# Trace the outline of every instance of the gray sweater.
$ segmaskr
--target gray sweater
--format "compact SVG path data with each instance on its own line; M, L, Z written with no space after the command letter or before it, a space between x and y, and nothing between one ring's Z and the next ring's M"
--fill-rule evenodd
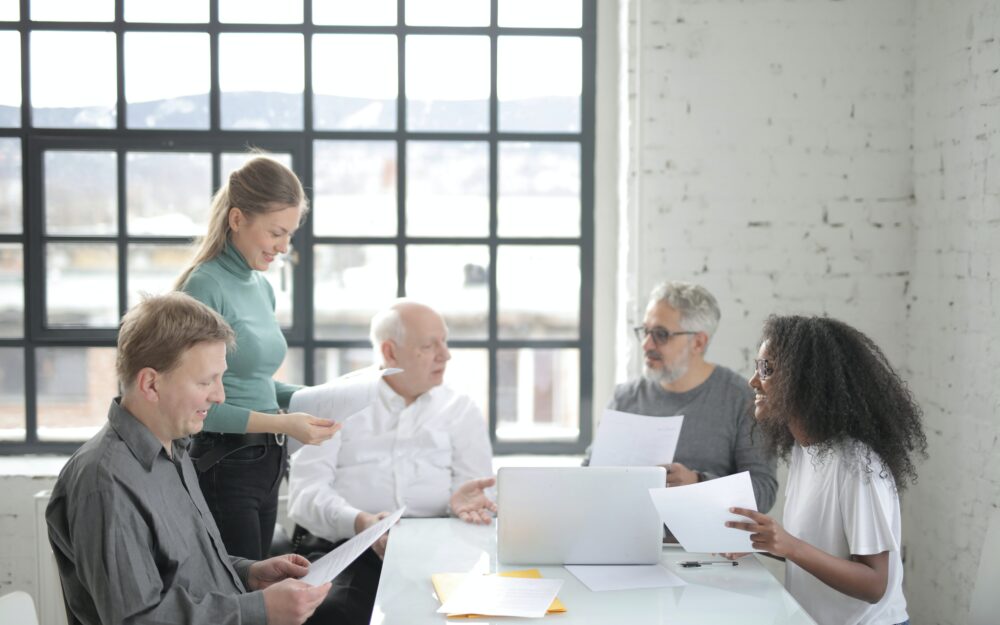
M765 453L761 431L751 432L754 421L752 413L753 393L746 380L727 368L717 365L706 381L690 391L679 393L666 391L659 384L644 378L618 385L608 407L615 410L647 416L685 416L673 461L704 474L706 480L749 470L759 511L767 513L774 504L777 487L775 458Z

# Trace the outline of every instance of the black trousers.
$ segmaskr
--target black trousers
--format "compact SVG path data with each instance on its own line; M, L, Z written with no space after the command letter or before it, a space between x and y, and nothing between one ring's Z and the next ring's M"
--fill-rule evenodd
M368 549L333 580L332 587L326 598L307 622L307 625L368 625L371 620L375 598L382 568L382 560L372 549ZM312 561L316 560L347 541L332 543L307 534L303 541L303 530L297 527L295 534L297 539L295 552Z
M227 551L231 555L258 560L268 558L277 516L278 493L285 466L285 447L275 443L272 435L268 444L245 447L228 454L205 471L199 473L199 483L209 508L215 519ZM192 458L200 457L216 444L223 444L221 436L216 434L208 437L199 436L192 451Z

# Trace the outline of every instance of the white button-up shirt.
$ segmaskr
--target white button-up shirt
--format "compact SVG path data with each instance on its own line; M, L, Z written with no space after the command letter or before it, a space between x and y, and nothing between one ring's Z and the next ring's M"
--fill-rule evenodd
M480 411L470 399L444 386L438 386L420 396L410 406L383 380L379 380L373 404L346 420L340 434L318 446L305 446L292 457L290 469L288 517L315 535L333 542L354 536L354 520L359 511L374 513L407 507L406 517L448 516L451 493L469 479L492 476L492 452L485 421Z

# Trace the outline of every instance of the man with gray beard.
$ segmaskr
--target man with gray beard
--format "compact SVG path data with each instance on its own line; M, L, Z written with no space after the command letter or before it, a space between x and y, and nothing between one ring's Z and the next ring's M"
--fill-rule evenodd
M702 286L676 281L662 283L653 289L646 311L643 325L634 329L644 354L644 377L617 386L608 407L615 410L647 416L684 416L673 464L667 465L667 486L691 484L749 470L759 512L766 512L773 506L777 487L775 459L765 452L760 434L752 440L753 412L753 393L742 376L725 367L706 361L705 354L720 319L720 311L715 297Z

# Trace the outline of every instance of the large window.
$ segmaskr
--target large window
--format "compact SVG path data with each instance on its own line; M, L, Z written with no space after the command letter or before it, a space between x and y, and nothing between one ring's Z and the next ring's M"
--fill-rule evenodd
M255 2L236 0L0 0L0 239L0 452L70 451L103 424L109 399L115 394L115 330L119 317L145 293L165 292L193 253L192 239L205 231L211 194L253 148L269 151L300 174L313 206L288 258L269 273L290 348L280 379L313 384L372 363L366 333L371 315L398 295L418 298L441 310L449 324L453 357L446 381L474 398L488 418L496 452L579 452L590 441L593 274L594 0L282 0Z

